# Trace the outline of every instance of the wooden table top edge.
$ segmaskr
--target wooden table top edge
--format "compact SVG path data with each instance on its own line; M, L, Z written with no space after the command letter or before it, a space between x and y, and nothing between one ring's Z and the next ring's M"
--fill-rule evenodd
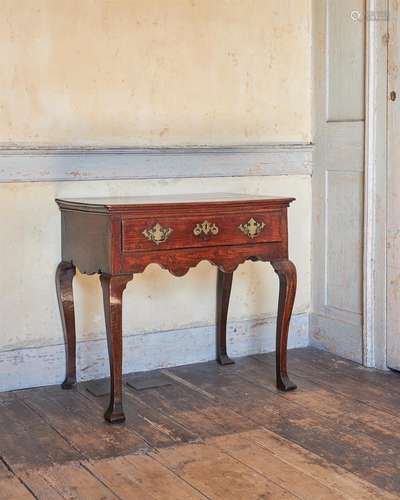
M55 201L62 210L75 210L85 212L107 213L124 212L136 209L165 209L173 207L196 209L204 207L204 205L223 208L240 208L245 203L253 206L257 205L261 207L270 206L288 207L296 199L293 197L280 197L260 196L237 194L232 194L230 198L223 199L203 198L191 200L187 199L172 199L169 201L166 197L164 201L159 201L160 197L156 196L130 197L115 197L116 203L112 203L113 197L101 198L97 197L77 198L56 198ZM154 197L154 201L146 201ZM128 202L131 198L135 202ZM139 202L142 197L144 202ZM120 202L125 199L127 202ZM220 193L224 195L229 193ZM103 202L100 200L108 200Z

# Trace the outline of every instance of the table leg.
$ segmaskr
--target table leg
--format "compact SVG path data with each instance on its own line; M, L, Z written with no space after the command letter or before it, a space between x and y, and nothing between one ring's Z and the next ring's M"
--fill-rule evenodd
M235 362L227 356L226 339L227 319L230 296L232 283L233 273L226 273L218 269L217 282L217 309L216 307L217 314L216 318L217 334L217 340L216 344L217 352L217 360L222 365L227 365L232 364Z
M75 266L71 263L66 262L62 262L57 266L56 277L56 282L57 294L63 330L66 346L66 377L62 385L62 389L72 389L76 383L76 340L75 319L74 308L73 285L72 285L76 270Z
M278 275L280 284L276 340L276 368L277 386L279 390L286 391L298 388L289 378L287 372L287 348L289 325L296 293L297 281L297 277L295 265L288 259L272 261L271 263L275 271Z
M104 418L111 423L123 422L125 419L122 402L122 298L123 292L128 282L132 279L133 275L108 275L102 274L100 278L103 292L103 297L106 327L110 368L111 392L109 406L105 413Z

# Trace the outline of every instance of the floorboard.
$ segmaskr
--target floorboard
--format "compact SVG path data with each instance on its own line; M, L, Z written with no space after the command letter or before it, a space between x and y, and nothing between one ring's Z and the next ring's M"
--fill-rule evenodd
M118 500L118 497L105 485L100 481L87 469L78 463L73 463L66 465L57 465L46 469L42 469L28 472L22 476L23 481L38 498L43 499L55 500L60 498L65 499L112 500Z
M75 450L84 458L104 458L145 449L150 446L142 437L123 426L111 426L104 421L101 411L97 411L93 404L85 398L77 391L63 391L58 389L49 391L34 392L30 397L26 396L24 401L38 413L51 429L55 429L70 445L71 449ZM66 461L61 460L57 463L62 463Z
M290 357L290 367L295 372L297 371L306 377L316 381L330 390L343 395L357 401L362 402L377 409L381 409L395 416L399 414L400 410L400 377L398 373L394 372L387 372L385 376L382 372L374 370L372 374L370 370L362 368L356 369L351 369L352 362L345 363L341 358L336 358L336 367L332 361L332 355L322 352L320 361L316 360L315 355L315 349L310 349L310 359L308 360L301 354L301 350L294 350ZM266 359L271 362L270 357L260 357L258 359ZM386 382L384 386L382 382L383 377ZM367 378L363 384L363 376ZM350 370L351 376L347 375ZM344 373L341 370L343 365Z
M157 453L154 458L174 472L178 476L193 486L208 498L233 498L243 500L266 498L277 499L293 499L297 497L278 484L276 479L267 478L252 468L218 449L217 447L206 444L194 444L175 448L168 448Z
M124 387L126 424L112 426L103 421L108 395L95 397L86 390L88 383L80 384L76 390L64 391L54 386L0 394L0 499L36 498L45 500L80 499L234 499L391 499L400 498L400 374L366 369L325 352L306 348L289 352L289 372L298 385L298 391L283 394L275 388L275 363L273 353L237 359L235 365L222 367L212 362L161 370L142 375L143 380L163 374L171 381L170 385L140 389Z
M298 384L298 390L286 393L280 393L281 397L298 404L326 418L333 420L343 428L359 431L368 435L379 443L386 443L388 449L400 449L400 435L397 431L400 427L400 417L391 414L371 406L365 403L328 389L317 381L305 376L292 366L292 374ZM268 357L269 362L259 362L247 357L239 363L238 370L239 375L272 391L276 391L275 387L271 387L271 380L274 374L275 366Z
M246 440L250 443L254 444L267 450L275 456L294 467L305 475L315 478L319 482L338 492L342 493L345 497L357 499L374 499L387 498L393 499L399 497L383 490L351 473L337 465L276 434L265 429L258 429L260 430L234 435L234 439ZM212 438L209 442L231 447L229 439L225 442L223 438Z
M94 462L88 465L93 475L100 479L105 484L120 498L128 500L158 499L191 500L205 499L206 497L188 483L180 478L168 468L162 465L151 457L146 455L133 455Z
M1 457L10 468L14 469L31 465L49 465L53 463L69 461L79 458L79 453L71 447L65 439L45 422L37 413L30 408L22 401L15 400L11 400L0 405L0 450Z
M248 430L257 427L251 420L238 414L225 406L217 402L211 395L209 397L181 383L174 379L174 384L166 387L149 391L137 391L129 390L128 392L135 401L139 401L152 407L158 409L181 424L189 428L202 439L212 436L226 434ZM167 370L165 373L170 374Z
M265 447L259 446L251 433L244 434L235 434L227 436L222 436L208 440L208 443L212 443L232 457L262 474L268 479L275 482L299 498L306 500L310 498L317 500L335 500L347 498L344 494L332 487L326 485L322 482L307 474L277 456Z
M31 500L35 498L33 494L26 488L18 478L14 477L9 479L0 479L0 500Z
M159 411L159 408L144 404L140 399L132 396L132 390L124 390L124 409L126 417L126 422L124 427L139 435L152 447L170 446L176 444L195 441L198 437L198 435L165 414ZM103 410L98 413L102 414L108 403L108 395L100 397L93 396L86 390L87 384L83 384L80 388L81 393L98 407ZM138 391L139 393L146 391Z
M210 363L205 363L196 367L187 366L171 369L172 372L193 384L197 384L201 389L210 393L239 414L268 429L296 443L355 474L383 488L393 491L400 491L400 457L390 448L383 446L380 442L364 433L349 429L345 429L333 419L327 418L313 411L286 399L277 390L273 392L261 386L257 381L251 382L238 375L234 367L229 371Z

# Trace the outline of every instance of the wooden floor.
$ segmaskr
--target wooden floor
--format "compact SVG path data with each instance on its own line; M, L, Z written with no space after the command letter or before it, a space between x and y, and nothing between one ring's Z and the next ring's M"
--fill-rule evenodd
M87 391L88 384L81 384L75 391L63 391L56 386L0 394L0 499L141 499L310 499L363 499L400 498L400 375L369 370L313 348L290 351L289 365L292 378L299 386L297 391L285 394L277 392L274 385L274 355L268 354L238 359L234 366L220 367L214 362L162 370L171 385L141 390L125 387L126 424L110 426L101 418L108 396L95 397ZM156 372L146 374L147 380L155 380Z

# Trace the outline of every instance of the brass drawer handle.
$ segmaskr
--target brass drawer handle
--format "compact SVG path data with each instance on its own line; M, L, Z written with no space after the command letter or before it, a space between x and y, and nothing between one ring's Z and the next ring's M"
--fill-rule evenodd
M256 237L261 233L265 226L265 222L258 222L253 218L251 218L248 222L244 224L240 224L239 229L247 236L252 239Z
M210 223L210 222L206 220L201 223L196 224L196 225L193 230L193 235L198 236L204 235L202 236L216 235L219 233L219 229L216 223Z
M161 243L165 242L173 231L173 229L168 227L169 228L164 228L158 223L156 223L153 227L149 229L145 229L142 233L147 239L153 242L158 245Z

